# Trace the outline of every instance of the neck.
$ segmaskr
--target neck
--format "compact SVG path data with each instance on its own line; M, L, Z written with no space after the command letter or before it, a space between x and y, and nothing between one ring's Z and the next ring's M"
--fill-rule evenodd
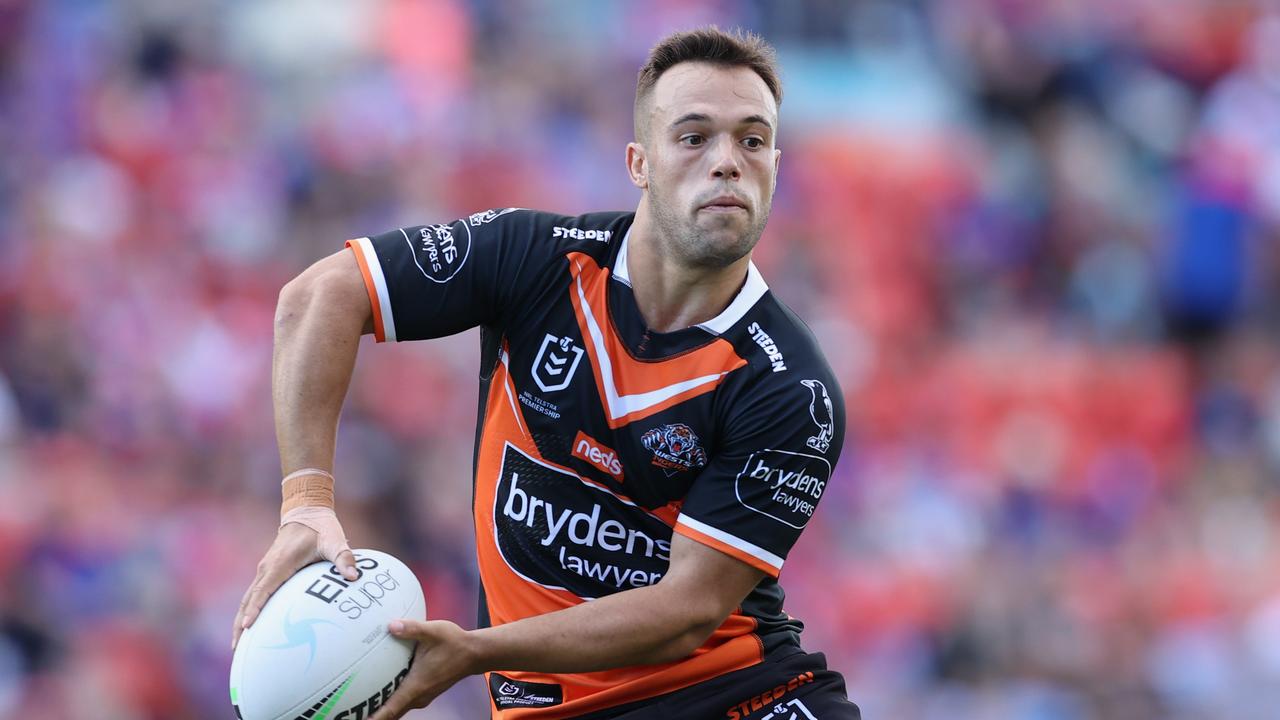
M627 267L635 300L647 327L658 332L671 332L703 323L717 316L729 305L745 283L750 260L750 254L723 268L691 267L662 249L662 240L643 202L636 214L628 242Z

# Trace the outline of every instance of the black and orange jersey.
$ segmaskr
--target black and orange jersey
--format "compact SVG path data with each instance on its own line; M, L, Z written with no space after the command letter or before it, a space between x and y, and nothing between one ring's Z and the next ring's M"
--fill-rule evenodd
M666 334L647 330L632 294L626 258L633 213L599 213L570 217L516 208L478 213L452 223L412 227L349 242L368 286L377 340L413 340L447 335L479 325L482 329L481 412L478 423L473 508L482 591L480 625L497 625L565 608L601 596L657 583L667 569L672 533L680 533L758 568L768 575L706 642L689 658L667 664L579 674L490 673L488 679L495 718L568 718L642 700L758 663L771 650L797 645L801 623L784 613L777 577L787 555L822 498L842 444L844 413L841 393L811 333L771 292L753 264L738 294L720 315L699 325Z

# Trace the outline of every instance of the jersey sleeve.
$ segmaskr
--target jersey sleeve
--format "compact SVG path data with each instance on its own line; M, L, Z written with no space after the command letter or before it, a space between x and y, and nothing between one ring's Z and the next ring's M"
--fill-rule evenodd
M347 241L346 246L353 252L365 282L373 310L375 338L380 342L425 339L450 335L478 325L496 325L522 291L524 277L531 276L530 267L537 260L530 255L536 252L534 212L517 208L484 211L450 223L405 227L378 235Z
M843 442L845 413L839 388L830 376L776 382L771 389L746 404L731 418L725 441L693 483L682 506L674 531L739 559L776 578L790 550L813 515L828 486Z

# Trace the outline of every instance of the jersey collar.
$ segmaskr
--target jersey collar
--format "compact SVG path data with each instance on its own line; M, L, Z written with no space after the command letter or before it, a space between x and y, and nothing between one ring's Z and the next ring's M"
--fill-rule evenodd
M743 317L760 299L768 290L768 286L753 261L749 261L746 281L732 302L717 316L696 326L714 335L723 334ZM627 228L621 243L611 276L628 287L632 286L627 265L627 256L631 227Z

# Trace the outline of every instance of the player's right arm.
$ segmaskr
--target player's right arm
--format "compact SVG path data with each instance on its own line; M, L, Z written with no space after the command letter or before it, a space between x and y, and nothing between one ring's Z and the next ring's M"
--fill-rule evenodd
M317 262L284 286L280 294L275 315L272 390L275 423L282 467L286 473L301 467L330 468L333 460L338 417L351 379L361 335L373 332L373 316L362 276L352 252L342 250Z
M502 327L507 309L520 306L519 295L548 263L559 257L552 242L534 243L535 236L551 240L554 216L513 208L477 213L451 223L408 227L347 242L347 248L314 264L282 289L277 307L273 367L273 402L282 469L286 476L303 468L332 473L338 419L351 378L361 334L372 332L378 342L419 340L449 335L479 325ZM293 522L283 523L239 609L233 628L233 645L275 590L298 569L315 560L328 559L354 580L354 559L333 513L316 521L304 519L313 529ZM322 494L332 508L332 478ZM287 510L295 481L284 485ZM307 481L323 485L324 476L313 473Z
M306 468L332 472L338 420L352 374L361 335L374 331L374 318L361 271L353 254L345 249L319 261L284 286L280 294L275 317L272 386L275 425L284 476ZM320 522L310 522L320 530L295 522L284 523L258 566L256 577L242 599L233 627L233 648L243 630L251 624L270 595L301 567L322 559L334 562L348 579L355 579L354 559L335 516L328 519L322 510Z

